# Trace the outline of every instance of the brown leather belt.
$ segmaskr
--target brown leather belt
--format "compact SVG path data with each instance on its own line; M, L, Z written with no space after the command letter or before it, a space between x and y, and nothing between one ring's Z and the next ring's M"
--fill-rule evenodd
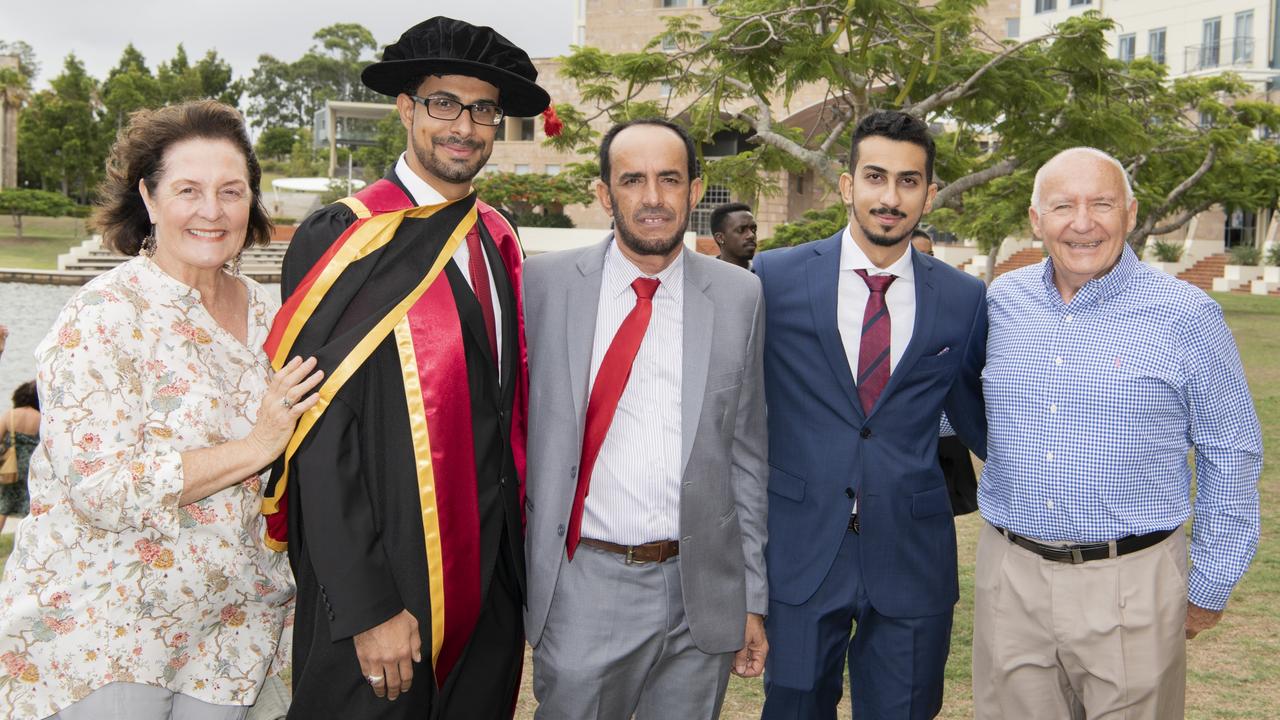
M660 563L675 557L679 554L679 542L675 540L658 541L634 546L622 545L589 538L581 538L580 543L595 548L625 556L627 564Z
M1036 554L1047 560L1066 563L1077 564L1094 560L1118 557L1154 546L1170 536L1175 530L1160 531L1137 536L1127 536L1114 541L1087 544L1059 546L1043 544L994 525L991 525L1011 542Z

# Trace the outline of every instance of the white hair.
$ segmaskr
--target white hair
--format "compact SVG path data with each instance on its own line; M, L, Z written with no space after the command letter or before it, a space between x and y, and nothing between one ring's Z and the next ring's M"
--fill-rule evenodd
M1055 155L1048 161L1042 165L1035 175L1033 189L1030 202L1031 207L1039 210L1040 191L1045 170L1058 159L1069 154L1082 153L1094 156L1111 164L1118 170L1123 180L1125 195L1125 205L1133 203L1134 195L1128 173L1122 164L1112 155L1096 148L1085 146L1078 146L1063 150Z

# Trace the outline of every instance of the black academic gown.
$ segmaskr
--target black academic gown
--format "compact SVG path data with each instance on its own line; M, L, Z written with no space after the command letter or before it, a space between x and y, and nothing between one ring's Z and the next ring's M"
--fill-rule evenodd
M447 264L445 271L462 323L475 448L458 450L475 454L480 527L482 608L476 629L442 689L437 691L429 661L432 644L427 565L410 424L394 335L388 336L340 391L295 455L289 491L289 552L298 587L294 636L293 703L288 717L299 720L433 718L509 718L522 667L524 562L518 483L510 442L518 325L514 290L496 248L481 223L481 234L501 306L503 348L501 385L490 354L480 306L456 262ZM405 608L418 620L425 662L416 664L412 690L394 702L376 698L364 678L354 650L353 636L393 617ZM287 298L322 254L357 218L347 206L335 203L310 216L295 233L282 267L282 296ZM338 326L363 319L359 308L349 307ZM424 239L443 246L444 236ZM407 218L402 233L415 222Z

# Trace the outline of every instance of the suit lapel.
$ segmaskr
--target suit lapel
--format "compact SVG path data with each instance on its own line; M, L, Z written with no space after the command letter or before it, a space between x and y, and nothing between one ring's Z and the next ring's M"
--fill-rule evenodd
M842 232L814 244L816 255L808 260L806 266L809 295L816 332L834 378L850 404L856 417L862 417L862 412L837 321L839 267Z
M605 253L613 237L611 233L602 243L584 250L577 262L578 274L570 277L566 283L567 301L566 323L567 353L569 360L570 381L579 430L583 427L585 415L594 337Z
M682 439L681 473L687 465L690 457L702 408L710 362L711 344L715 315L715 304L705 293L710 282L699 265L704 259L686 249L684 272L682 367L681 407Z
M910 248L915 278L915 315L911 338L904 352L892 373L889 381L872 411L873 415L892 394L920 357L926 344L933 335L933 325L937 314L938 292L933 283L932 268L920 253Z

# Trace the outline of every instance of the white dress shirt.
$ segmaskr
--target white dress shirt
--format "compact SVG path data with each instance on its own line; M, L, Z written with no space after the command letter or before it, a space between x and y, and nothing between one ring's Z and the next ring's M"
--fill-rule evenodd
M893 274L897 277L885 292L885 300L891 323L890 352L890 373L895 369L911 338L914 326L916 303L912 251L909 244L900 258L885 269L877 268L854 241L847 226L843 234L840 254L838 284L837 323L852 376L857 381L861 331L866 305L870 295L866 282L855 271L862 268L869 275Z
M447 201L443 196L415 173L408 165L403 152L395 167L395 173L407 189L416 206L440 204ZM492 269L486 256L485 265L489 275L489 284L495 323L495 330L499 368L501 363L503 338L502 327L502 310ZM469 267L470 256L468 247L465 241L460 243L452 258L470 288L471 286Z
M606 251L595 328L590 375L592 387L605 354L624 319L636 305L636 296L630 285L638 277L656 277L661 282L652 300L652 316L593 470L582 522L582 537L629 545L679 538L679 521L682 445L681 389L682 381L684 251L657 276L646 276L611 243Z

